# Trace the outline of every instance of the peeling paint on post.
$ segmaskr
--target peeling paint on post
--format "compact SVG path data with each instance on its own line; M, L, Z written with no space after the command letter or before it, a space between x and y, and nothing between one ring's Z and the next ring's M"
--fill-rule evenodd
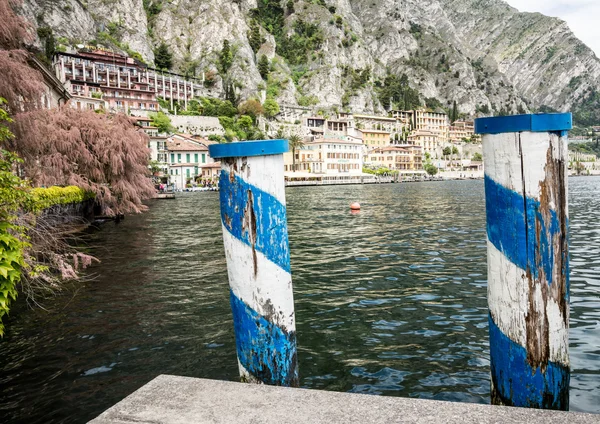
M572 126L571 113L559 114L523 115L476 119L475 132L483 135L488 249L488 288L491 382L492 404L549 409L568 410L570 373L568 347L569 289L567 181L567 132Z
M219 185L223 236L230 287L230 298L233 316L239 369L242 381L285 386L298 386L298 379L295 323L286 212L283 153L288 151L288 140L269 140L210 145L209 150L212 158L221 160L222 166Z

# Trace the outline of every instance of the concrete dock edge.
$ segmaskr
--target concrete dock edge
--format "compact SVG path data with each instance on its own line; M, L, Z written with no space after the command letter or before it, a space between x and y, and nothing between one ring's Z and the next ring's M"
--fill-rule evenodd
M600 415L496 406L477 404L367 395L338 392L279 387L165 375L161 375L144 386L91 421L92 424L159 423L171 424L188 423L250 423L297 424L336 423L353 424L402 422L421 423L562 423L600 423Z

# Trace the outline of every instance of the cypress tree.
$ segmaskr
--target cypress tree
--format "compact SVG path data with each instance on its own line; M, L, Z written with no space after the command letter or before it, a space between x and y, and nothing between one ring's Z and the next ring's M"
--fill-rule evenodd
M249 43L254 53L258 51L263 43L263 40L260 33L260 28L256 20L252 20L250 24L250 30L248 34Z
M169 49L167 45L163 42L162 42L155 51L155 65L157 69L165 69L169 70L172 66L172 54Z
M258 65L258 69L261 76L265 81L267 79L270 71L270 66L268 58L263 53L260 58Z
M453 107L451 115L451 121L452 123L456 121L458 118L457 103L455 100L453 103Z
M231 67L233 62L233 55L231 51L230 45L228 40L224 40L222 49L220 53L219 58L220 70L222 74L226 74Z

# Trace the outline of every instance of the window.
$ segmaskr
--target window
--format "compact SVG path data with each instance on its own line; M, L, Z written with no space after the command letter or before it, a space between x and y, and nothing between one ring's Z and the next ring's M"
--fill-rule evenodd
M175 163L175 154L173 153L171 153L171 163Z
M177 159L178 163L181 163L181 154L177 154Z
M198 153L194 154L194 163L198 163L198 154L196 154Z
M188 177L189 179L190 175L190 168L187 168L186 171L186 177Z
M205 154L202 154L202 163L205 163Z
M190 153L186 154L186 163L190 163L190 154L188 154Z

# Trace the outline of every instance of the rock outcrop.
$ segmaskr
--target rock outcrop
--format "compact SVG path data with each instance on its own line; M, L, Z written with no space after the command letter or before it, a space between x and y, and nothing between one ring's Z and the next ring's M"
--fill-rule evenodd
M565 110L583 108L600 90L600 62L593 52L572 34L565 22L535 13L521 13L500 0L235 0L90 0L86 2L74 0L24 0L23 13L38 27L50 27L58 40L76 44L94 42L138 53L151 65L154 61L154 48L164 42L169 46L174 58L173 70L188 74L216 74L216 92L224 94L226 86L233 86L241 98L273 96L283 103L381 113L390 103L380 94L386 76L407 74L410 85L429 106L449 109L455 101L461 113L514 113L535 110ZM233 53L233 65L223 76L219 72L219 53L225 39L230 41ZM270 59L271 71L269 80L262 80L257 63L263 53Z

